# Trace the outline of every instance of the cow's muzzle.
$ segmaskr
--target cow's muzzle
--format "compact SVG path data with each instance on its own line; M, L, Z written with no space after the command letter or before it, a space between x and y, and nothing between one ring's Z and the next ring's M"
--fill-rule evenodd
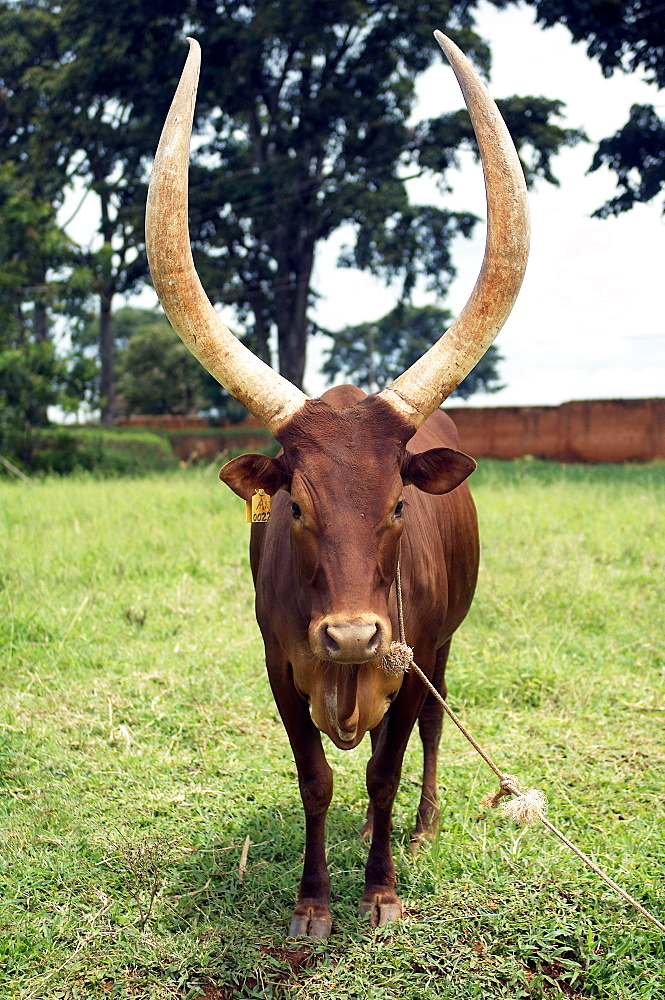
M361 663L379 657L385 656L388 651L392 634L391 624L374 615L360 616L350 620L344 620L341 616L331 615L311 624L309 632L310 645L317 658L346 663Z

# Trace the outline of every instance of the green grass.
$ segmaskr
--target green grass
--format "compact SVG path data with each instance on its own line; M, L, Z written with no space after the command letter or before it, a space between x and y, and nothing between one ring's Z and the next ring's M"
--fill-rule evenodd
M479 803L496 781L449 723L445 725L441 751L442 822L437 840L413 861L407 843L419 793L420 749L412 739L395 812L394 846L406 919L397 927L372 933L356 917L366 849L357 833L365 806L364 769L368 746L347 754L329 746L336 784L328 835L335 927L329 942L313 945L286 941L285 931L299 880L303 842L302 815L291 755L265 679L260 638L254 620L243 504L217 482L215 469L105 482L88 478L0 484L0 813L0 995L20 999L85 997L180 998L290 997L316 1000L551 997L662 998L665 940L540 827L521 830ZM661 920L665 918L665 657L662 620L665 603L665 466L569 467L525 461L482 464L472 483L481 518L483 565L477 600L453 647L449 679L451 704L504 769L548 793L550 818ZM238 874L245 837L251 837L246 872Z

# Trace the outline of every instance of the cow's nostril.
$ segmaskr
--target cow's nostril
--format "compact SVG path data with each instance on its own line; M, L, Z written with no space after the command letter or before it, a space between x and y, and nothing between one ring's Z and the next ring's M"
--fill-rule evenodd
M360 661L372 658L380 647L382 634L380 627L376 622L368 624L363 623L344 622L325 625L323 631L324 645L329 658L344 660L348 662Z
M329 627L326 627L324 631L324 638L326 649L332 654L339 652L340 646L331 633Z
M375 630L373 635L367 644L368 651L372 653L376 652L380 644L381 640L381 632L378 623L375 626Z

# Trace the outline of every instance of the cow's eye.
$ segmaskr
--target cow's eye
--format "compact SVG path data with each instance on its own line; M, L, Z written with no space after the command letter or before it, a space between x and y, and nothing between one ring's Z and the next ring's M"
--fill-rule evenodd
M301 509L297 503L293 502L291 505L292 515L295 519L301 518Z
M399 501L396 506L394 512L394 517L398 518L402 517L404 503L403 501Z

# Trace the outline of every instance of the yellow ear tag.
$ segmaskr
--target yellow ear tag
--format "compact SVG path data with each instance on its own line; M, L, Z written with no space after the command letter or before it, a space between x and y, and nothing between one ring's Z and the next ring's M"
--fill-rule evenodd
M250 501L246 501L246 519L248 523L264 523L270 520L271 497L262 489L258 489L252 497Z

